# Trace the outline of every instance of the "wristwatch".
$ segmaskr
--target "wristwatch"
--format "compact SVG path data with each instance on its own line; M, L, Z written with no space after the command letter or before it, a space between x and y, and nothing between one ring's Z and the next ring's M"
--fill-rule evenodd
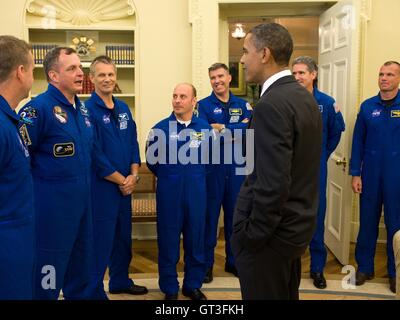
M136 175L138 174L133 174L133 176L135 177L135 181L137 184L140 180L140 176Z

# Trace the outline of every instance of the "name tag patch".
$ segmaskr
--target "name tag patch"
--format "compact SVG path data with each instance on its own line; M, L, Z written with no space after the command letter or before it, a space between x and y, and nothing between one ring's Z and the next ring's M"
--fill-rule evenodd
M63 143L55 144L53 147L53 153L55 157L66 157L73 156L75 153L74 143L70 142L71 143Z
M238 116L242 115L242 109L240 108L230 108L229 111L229 115L234 116Z
M392 110L391 113L391 117L394 118L400 118L400 110Z
M196 140L200 141L205 139L204 132L191 132L191 140Z

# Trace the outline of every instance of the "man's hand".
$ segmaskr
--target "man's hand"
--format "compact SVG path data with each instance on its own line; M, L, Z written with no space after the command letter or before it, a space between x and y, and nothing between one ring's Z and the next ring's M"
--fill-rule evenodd
M353 176L352 179L352 189L354 193L361 193L362 191L362 181L360 176Z
M134 190L136 183L136 178L132 175L128 175L125 179L123 183L124 184L119 185L119 187L121 192L124 196L132 194L132 193Z
M225 130L225 126L224 124L214 123L210 125L212 126L211 127L219 132L221 132L224 128Z

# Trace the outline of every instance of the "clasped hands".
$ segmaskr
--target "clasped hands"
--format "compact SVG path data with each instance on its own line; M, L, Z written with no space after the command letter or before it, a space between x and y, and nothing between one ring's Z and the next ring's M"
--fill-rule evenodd
M121 192L124 196L132 194L132 193L134 190L136 184L136 180L134 176L132 175L128 175L125 179L122 184L119 185L119 188Z

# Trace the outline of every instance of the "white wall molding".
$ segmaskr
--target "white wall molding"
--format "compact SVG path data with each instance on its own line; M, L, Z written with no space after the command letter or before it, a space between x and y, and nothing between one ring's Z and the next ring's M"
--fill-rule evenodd
M89 25L106 21L122 19L135 15L135 10L133 0L81 0L77 1L65 0L28 0L26 7L27 12L32 15L44 18L58 20L76 26Z

